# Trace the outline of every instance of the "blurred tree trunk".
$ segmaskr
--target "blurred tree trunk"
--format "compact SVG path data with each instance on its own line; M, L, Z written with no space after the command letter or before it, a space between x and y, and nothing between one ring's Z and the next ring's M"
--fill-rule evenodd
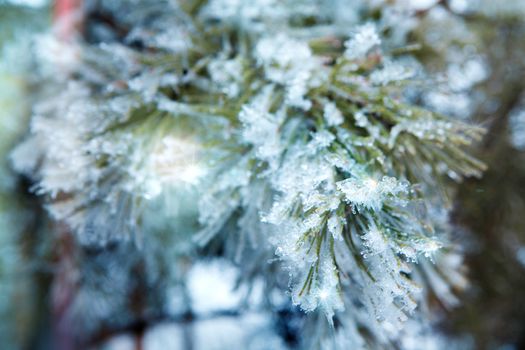
M483 143L476 153L488 166L488 170L481 179L470 179L462 185L457 198L454 214L454 222L465 229L473 235L465 241L466 259L472 288L462 296L462 305L451 313L452 322L446 325L457 333L469 333L475 338L475 349L494 349L504 345L512 345L517 349L525 349L525 300L522 295L525 290L525 265L517 260L517 250L525 244L525 153L514 148L509 139L509 115L523 100L525 89L525 61L524 22L514 19L503 19L473 18L468 21L481 35L492 72L484 87L486 98L475 116L478 122L488 127L488 132Z

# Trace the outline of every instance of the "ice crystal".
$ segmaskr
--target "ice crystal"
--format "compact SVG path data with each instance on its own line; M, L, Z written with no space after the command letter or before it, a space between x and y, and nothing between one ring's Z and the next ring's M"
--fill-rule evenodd
M312 54L310 48L304 43L288 37L284 34L281 34L276 37L272 37L262 38L257 44L255 48L255 55L259 63L265 67L266 76L271 80L280 83L286 83L288 79L302 73L310 68L308 63L313 61ZM305 62L308 65L304 66Z
M304 97L311 86L310 80L313 78L313 69L317 66L317 61L313 56L309 46L303 42L292 39L283 34L280 34L276 37L262 38L257 44L255 48L255 54L259 63L264 66L266 75L269 80L287 86L287 97L288 103L292 106L308 110L311 106L311 102Z
M403 64L395 62L387 62L382 69L374 71L371 75L371 80L374 84L381 85L386 85L392 82L394 82L408 79L413 77L414 73L412 69L403 65Z
M382 43L379 36L375 25L371 23L367 23L355 29L355 31L352 36L349 40L345 42L345 47L346 49L344 55L349 59L360 59L365 57L370 50Z
M383 254L388 248L388 243L382 232L376 227L369 227L367 232L363 237L364 241L365 241L364 245L368 248L369 254L375 255L379 254Z
M257 157L262 160L270 162L281 152L281 148L278 131L280 124L278 116L272 114L268 111L269 97L268 93L265 93L249 104L243 106L238 119L243 123L244 127L242 134L243 141L254 146L256 151Z
M325 130L323 130L313 134L313 139L309 142L308 147L312 152L313 153L315 153L319 151L328 147L336 138L333 134Z
M327 222L327 224L328 232L332 235L334 239L338 240L342 240L342 232L345 221L340 216L335 213L333 213L329 218Z
M336 126L342 124L344 120L342 113L338 110L336 105L335 104L331 102L327 102L324 107L323 114L324 112L324 117L327 123L327 125L332 126Z
M239 80L242 73L242 63L240 58L231 59L217 58L209 63L208 70L212 79L228 97L233 98L237 96L240 92L240 84Z
M386 176L379 180L372 177L362 178L352 178L341 181L337 183L337 187L344 195L347 202L359 209L360 208L371 209L376 211L381 209L384 201L404 193L406 194L408 190L408 186L405 182L401 182L392 177Z

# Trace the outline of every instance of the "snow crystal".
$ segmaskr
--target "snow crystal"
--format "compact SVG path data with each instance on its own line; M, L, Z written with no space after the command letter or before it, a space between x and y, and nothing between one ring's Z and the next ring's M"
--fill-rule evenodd
M242 76L242 63L240 58L230 59L218 58L211 61L208 65L208 71L214 83L216 83L227 96L231 98L236 97L240 91L240 80Z
M400 182L395 178L385 176L379 181L372 177L358 178L351 178L340 181L336 184L339 191L343 193L347 202L358 208L364 208L376 211L381 209L385 200L391 197L408 192L408 187L404 182Z
M427 240L420 246L420 250L424 255L426 257L432 259L435 252L436 252L443 246L438 241L432 240Z
M275 37L268 37L260 39L255 48L255 55L259 63L265 66L270 66L274 64L283 69L292 68L306 61L310 61L312 57L312 53L309 47L306 43L292 39L284 34L280 34ZM270 79L280 82L283 82L284 75L270 75Z
M332 235L334 239L338 240L342 240L342 232L345 221L342 217L334 213L335 214L332 214L328 220L327 224L328 232Z
M141 94L147 102L153 101L153 99L159 88L159 87L163 85L161 81L163 77L157 74L145 73L129 81L128 85L130 89L137 92Z
M313 136L312 140L309 142L308 147L312 154L314 154L319 151L325 149L335 140L335 136L333 134L326 130L321 130L321 131L314 133Z
M388 144L390 148L394 147L395 142L398 136L403 132L409 133L420 139L428 139L443 142L447 142L446 138L449 131L455 126L451 122L444 120L434 120L429 117L424 119L416 120L408 120L398 124L392 128Z
M296 285L292 295L294 303L300 306L304 311L310 312L318 308L324 312L330 323L336 311L341 311L345 309L345 307L338 288L339 284L338 272L331 259L327 257L324 257L320 260L317 279L313 284L309 292L301 295L303 285L301 284Z
M365 242L364 244L372 254L380 254L385 252L388 247L388 243L382 232L375 226L371 226L365 235L362 236Z
M363 110L358 110L354 115L354 116L356 123L357 126L365 128L369 126L370 124L366 115Z
M259 159L272 163L281 151L281 147L279 137L279 131L280 121L275 115L271 114L267 111L267 107L269 95L261 95L260 97L248 104L244 105L239 115L239 120L243 123L242 138L245 143L253 145L255 148L256 154Z
M344 118L342 114L338 109L334 102L328 102L324 105L323 114L328 126L336 126L342 124L344 120Z
M400 63L396 62L387 62L382 69L376 70L372 73L370 78L372 82L377 85L386 85L393 82L404 80L411 78L414 74L414 71L410 68Z
M262 38L257 44L254 51L258 62L265 68L265 74L268 79L274 82L282 84L287 87L286 94L287 101L290 106L297 107L306 110L310 110L311 102L304 98L310 87L313 71L318 65L308 45L304 42L292 39L283 34L270 37Z
M355 160L349 157L348 154L344 153L340 150L338 150L338 151L325 154L324 159L332 166L339 169L344 171L349 172L355 164Z
M346 58L351 59L359 59L364 58L369 51L373 48L380 45L381 41L377 32L375 25L371 23L367 23L357 28L351 38L345 42L346 49L344 54Z
M308 110L311 108L312 102L308 100L304 97L307 93L309 88L307 84L310 77L310 72L307 70L299 70L292 78L287 84L287 92L286 99L289 105L295 107L300 108L304 110Z

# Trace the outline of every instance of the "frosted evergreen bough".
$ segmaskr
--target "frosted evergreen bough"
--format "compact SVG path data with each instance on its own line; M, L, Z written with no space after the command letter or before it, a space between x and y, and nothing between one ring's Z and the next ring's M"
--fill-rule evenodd
M70 226L82 244L99 247L129 239L139 243L150 240L146 216L157 203L169 203L156 208L156 220L172 220L169 202L177 202L177 189L190 188L198 199L198 230L193 234L196 248L221 243L227 256L252 275L264 276L270 289L283 271L289 275L290 300L327 329L318 344L347 344L372 348L397 341L404 324L409 318L424 321L414 310L425 301L422 290L433 289L439 298L451 298L446 278L439 277L451 267L443 262L450 253L445 215L434 215L449 206L450 184L467 176L479 176L485 167L464 150L468 145L480 139L484 130L422 108L406 92L418 67L405 66L414 60L393 60L387 21L366 17L366 1L335 1L320 7L315 1L158 1L102 1L130 30L121 39L99 43L77 42L65 43L50 36L38 39L39 78L47 84L40 93L26 139L10 154L14 167L34 180L34 191L45 198L51 217ZM437 275L434 285L426 285L426 275ZM53 54L58 46L72 60ZM354 13L345 17L337 15L345 11ZM154 23L146 19L156 15Z
M351 59L365 58L371 49L381 44L381 40L374 24L372 23L367 23L358 27L350 38L344 44L346 48L344 54L346 58Z

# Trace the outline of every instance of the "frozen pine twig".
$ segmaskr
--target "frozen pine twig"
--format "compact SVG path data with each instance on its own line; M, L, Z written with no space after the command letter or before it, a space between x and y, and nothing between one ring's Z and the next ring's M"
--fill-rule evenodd
M313 1L239 1L144 1L101 1L97 6L116 17L112 27L91 32L89 40L65 43L48 36L40 39L37 48L40 79L47 84L40 92L27 137L11 154L15 169L33 178L35 192L45 198L51 217L69 225L82 245L102 247L132 239L138 246L156 237L158 227L168 227L184 191L192 191L197 213L192 223L178 229L190 236L197 250L220 242L227 257L246 268L246 280L255 274L264 277L273 288L280 273L269 272L275 266L288 273L290 298L313 318L321 312L325 324L337 331L338 342L373 347L395 341L421 301L420 290L429 287L417 276L440 268L440 253L448 246L446 215L436 215L446 209L452 184L467 176L479 176L485 167L464 149L481 138L483 130L423 108L406 93L417 74L424 75L419 66L389 56L388 24L365 16L366 3L335 1L318 8ZM57 60L69 57L67 75ZM267 258L279 259L270 268ZM353 11L353 16L338 16L345 11Z

